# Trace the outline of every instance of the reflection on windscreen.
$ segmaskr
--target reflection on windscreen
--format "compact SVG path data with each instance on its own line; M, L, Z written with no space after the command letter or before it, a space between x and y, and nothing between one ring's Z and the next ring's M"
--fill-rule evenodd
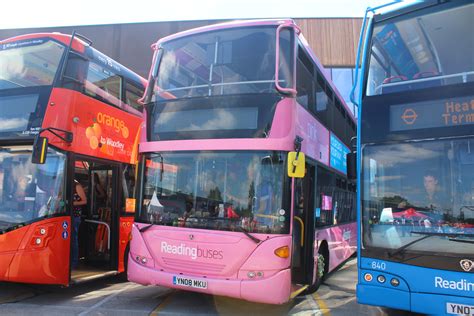
M29 122L31 127L37 125L29 121L35 117L33 114L37 109L39 94L23 94L21 95L12 95L0 96L0 104L1 108L0 113L0 133L16 132L20 132L26 135L32 131L28 129Z
M0 47L0 90L21 87L29 87L47 85L51 85L56 75L62 55L64 50L64 46L51 40L37 39L31 39L31 40L16 42L5 44Z
M26 223L36 219L53 215L64 211L63 193L64 164L65 156L52 150L49 150L46 162L44 165L31 164L31 147L2 147L0 150L0 233L12 228L20 224Z
M416 233L436 233L442 235L426 239L419 243L413 244L409 249L458 253L473 253L474 244L460 241L474 241L474 139L459 139L457 140L441 140L405 143L390 145L367 146L364 150L363 175L363 212L364 242L365 246L388 248L395 249L423 236Z
M155 90L157 97L166 99L216 95L267 92L272 92L274 88L276 53L276 26L269 27L246 27L210 32L183 37L163 44L161 60ZM285 87L291 83L290 75L291 67L289 60L290 32L286 30L281 32L280 85Z
M367 86L367 96L375 95L462 83L474 81L474 61L473 56L474 38L471 34L474 27L474 3L443 11L431 13L394 22L389 21L374 28L373 42Z
M281 210L282 198L283 160L279 153L273 152L258 153L250 152L240 152L238 153L196 153L150 154L146 156L144 195L141 212L141 221L162 225L219 230L234 230L238 227L243 228L251 232L272 233L284 233L288 231L289 219L289 210Z

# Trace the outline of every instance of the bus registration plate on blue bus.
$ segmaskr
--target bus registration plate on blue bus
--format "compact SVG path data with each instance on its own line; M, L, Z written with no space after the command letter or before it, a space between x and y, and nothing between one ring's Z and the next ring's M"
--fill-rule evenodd
M448 314L459 315L470 315L470 316L474 315L474 306L470 305L465 305L461 304L451 303L447 302L449 303L446 303L446 310Z
M173 276L173 284L175 285L188 287L204 289L207 289L207 281L204 281L196 279L179 277L180 276Z

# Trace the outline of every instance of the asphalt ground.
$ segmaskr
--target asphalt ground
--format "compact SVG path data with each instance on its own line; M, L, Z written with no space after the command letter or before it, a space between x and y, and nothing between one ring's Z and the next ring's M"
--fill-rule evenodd
M123 277L114 277L95 281L66 288L56 286L30 285L10 283L0 283L0 315L62 315L195 315L322 315L326 316L331 315L337 316L341 315L389 315L396 316L410 314L404 312L357 304L355 296L356 272L357 267L356 260L352 259L335 272L331 273L317 292L311 295L299 296L287 304L281 305L271 305L254 303L231 298L177 290L173 290L161 287L147 287L125 281Z

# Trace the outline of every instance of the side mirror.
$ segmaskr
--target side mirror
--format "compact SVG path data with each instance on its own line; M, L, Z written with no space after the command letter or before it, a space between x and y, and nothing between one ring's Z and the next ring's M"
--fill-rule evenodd
M305 157L304 153L298 152L289 152L288 155L287 172L289 177L296 178L303 178L305 174Z
M35 139L33 146L32 157L32 163L37 164L44 164L46 160L47 153L48 147L48 140L46 137L42 137L38 135Z
M347 175L348 179L353 180L355 180L357 177L357 157L356 152L351 152L346 155L347 163Z

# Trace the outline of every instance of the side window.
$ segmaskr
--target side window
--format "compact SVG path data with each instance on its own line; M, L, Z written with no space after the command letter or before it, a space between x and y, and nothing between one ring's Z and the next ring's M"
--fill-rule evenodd
M329 110L328 108L329 104L329 100L325 90L326 86L325 82L321 74L318 72L317 80L315 83L315 89L314 94L315 92L316 105L313 111L316 115L320 122L326 126L328 126L329 117Z
M336 182L336 186L335 199L336 203L334 207L334 216L336 220L336 224L340 224L355 221L355 194L353 190L353 185L347 182L347 180L341 177L337 177Z
M296 68L296 82L297 96L297 100L299 104L306 108L312 107L314 103L313 97L314 97L313 89L313 85L314 67L310 59L301 47L299 47L298 52L298 56Z
M334 99L334 95L329 85L325 84L325 90L328 102L327 105L327 126L331 131L335 131L335 123L336 125L335 117L335 113L337 110L335 106Z
M127 81L126 80L125 87L125 103L129 105L135 109L141 112L143 111L143 110L142 106L138 103L138 99L139 99L143 96L144 92L144 87L138 87L138 86Z
M75 90L82 93L84 89L84 82L86 77L88 66L88 60L81 55L75 52L71 51L68 56L68 60L66 66L62 83L62 87L69 89Z
M90 96L99 100L109 103L120 108L121 104L122 78L108 69L91 61L89 64L87 75L85 81L85 93Z
M334 209L336 205L336 198L335 194L336 188L336 182L334 174L318 166L317 173L315 203L315 226L318 227L332 225L335 223L335 215Z
M337 97L336 99L335 97L333 116L333 124L332 129L336 135L338 137L345 143L347 144L346 129L346 117L347 115L345 110L342 104Z
M125 165L120 176L121 181L122 193L122 214L130 215L134 213L133 211L135 206L135 199L134 201L135 195L135 165Z

